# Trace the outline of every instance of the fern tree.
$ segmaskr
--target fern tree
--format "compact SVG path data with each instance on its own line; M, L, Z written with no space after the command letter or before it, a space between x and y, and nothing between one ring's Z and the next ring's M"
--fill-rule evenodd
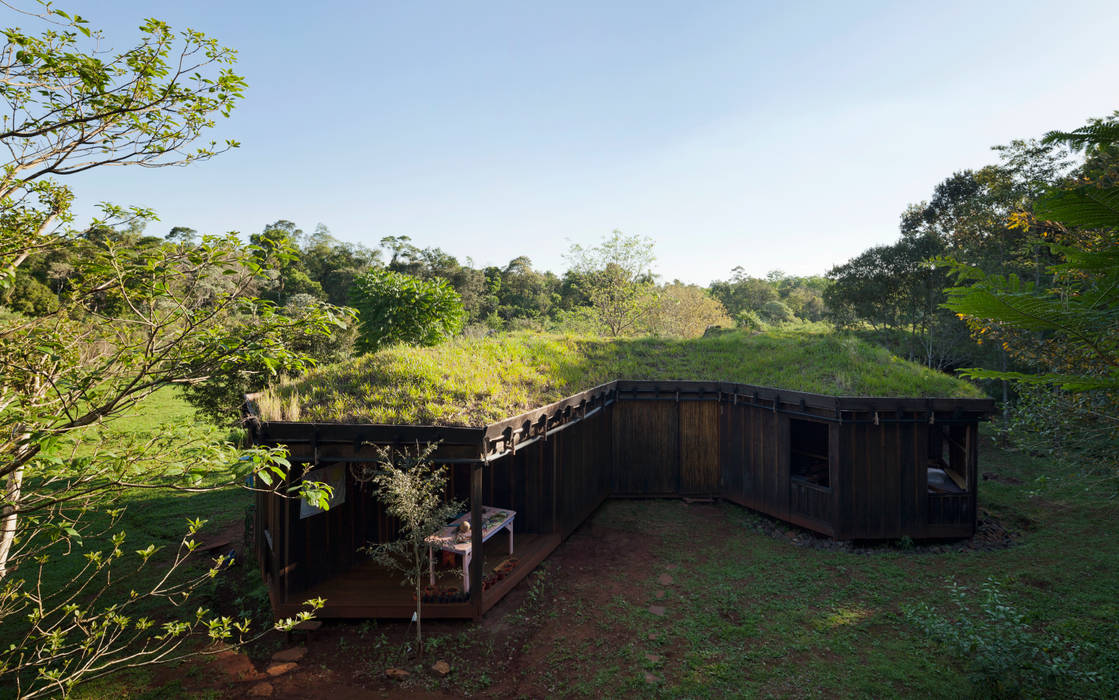
M966 377L1010 380L1019 386L1021 400L1009 427L1026 447L1046 449L1059 458L1071 450L1087 463L1099 463L1107 477L1114 477L1119 446L1119 176L1119 122L1100 121L1071 132L1051 132L1045 140L1088 152L1080 176L1066 187L1047 191L1035 205L1034 216L1023 214L1013 217L1013 226L1036 227L1062 261L1050 268L1054 282L1047 288L1011 275L988 274L959 262L949 261L960 285L948 290L949 298L945 306L966 320L978 342L995 342L1022 364L1035 368L1030 372L970 368L961 371Z
M947 306L969 322L977 336L990 335L1003 343L1005 348L1041 370L1035 373L1011 372L974 368L963 371L969 377L1007 379L1022 383L1052 385L1074 392L1097 390L1119 393L1119 183L1105 171L1075 181L1072 186L1047 192L1035 205L1036 222L1025 216L1017 218L1015 225L1041 227L1043 236L1056 241L1049 247L1064 260L1051 268L1055 283L1046 289L1012 275L1004 276L984 273L973 267L951 262L960 285L950 289ZM1109 121L1093 124L1071 132L1051 132L1045 139L1099 152L1119 150L1119 123Z

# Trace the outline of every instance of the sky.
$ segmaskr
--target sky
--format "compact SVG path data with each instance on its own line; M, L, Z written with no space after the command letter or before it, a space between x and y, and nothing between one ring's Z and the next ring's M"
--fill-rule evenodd
M70 179L79 216L88 217L100 201L152 207L160 217L147 231L160 236L174 226L247 235L283 218L310 232L320 222L340 239L373 247L386 235L408 235L419 247L436 246L475 265L499 265L526 254L537 268L562 272L572 244L593 245L615 229L653 239L661 278L703 284L728 277L736 265L758 277L775 268L796 275L821 274L869 247L897 239L899 215L954 172L998 161L990 146L1076 126L1119 109L1119 9L1113 0L880 2L302 2L113 0L56 5L81 14L106 33L103 48L131 47L145 16L205 32L239 51L237 70L250 84L244 101L212 131L212 138L236 138L241 148L187 168L102 168Z

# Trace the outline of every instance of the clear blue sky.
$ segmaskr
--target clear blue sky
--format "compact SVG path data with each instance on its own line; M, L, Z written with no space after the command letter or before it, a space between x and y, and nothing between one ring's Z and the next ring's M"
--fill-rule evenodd
M241 149L191 168L99 170L72 180L81 213L100 200L154 207L162 219L148 230L159 235L177 224L208 232L255 232L274 219L290 219L308 231L321 221L339 238L373 246L382 236L408 234L419 246L437 246L477 264L500 264L525 253L542 269L563 270L563 254L572 243L594 243L614 228L654 238L661 277L703 283L726 276L736 264L758 276L773 268L796 274L821 273L872 245L895 240L899 214L954 171L995 161L988 147L1055 128L1070 128L1119 108L1119 9L1114 2L727 2L485 2L167 2L63 3L107 31L107 46L127 47L146 15L207 32L240 51L239 69L250 85L246 100L215 135L240 139Z

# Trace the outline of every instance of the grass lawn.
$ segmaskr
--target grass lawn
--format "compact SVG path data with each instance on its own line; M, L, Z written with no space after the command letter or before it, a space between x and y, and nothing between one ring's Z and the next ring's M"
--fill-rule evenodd
M258 403L266 419L459 425L481 425L536 408L574 393L616 379L728 381L834 395L981 397L981 392L972 385L899 358L854 336L820 332L776 330L755 335L736 330L697 339L639 338L606 339L526 333L507 334L483 339L457 339L429 349L397 346L341 364L324 367L265 392Z
M152 543L169 557L187 531L187 519L202 518L209 520L203 535L244 520L244 510L252 501L251 496L242 489L233 487L198 493L180 491L135 489L118 492L113 499L112 504L123 511L113 530L126 533L125 551L141 549ZM171 435L184 446L194 446L229 437L229 433L199 417L175 389L166 389L150 396L121 416L93 428L83 436L77 455L88 454L96 445L99 449L110 450L123 442L142 442ZM61 584L84 563L80 556L56 557L45 571L44 583L49 586ZM110 520L103 512L90 512L83 516L89 531L99 531L109 526ZM91 538L82 543L82 551L91 551L109 546L105 538ZM189 460L189 451L172 450L162 456L168 460ZM157 567L147 567L136 583L152 580L159 572ZM220 475L215 475L209 482L220 480Z
M127 599L129 589L143 591L163 577L188 528L188 519L202 518L208 521L196 538L203 542L220 537L232 539L232 546L243 554L242 537L245 509L253 502L250 494L242 488L228 487L200 493L139 489L117 492L107 505L122 511L114 524L104 508L92 509L82 514L84 539L67 555L57 545L42 570L42 591L59 591L86 566L86 554L108 551L111 547L108 537L89 533L125 532L124 557L113 567L109 593L102 598L99 607ZM95 449L110 451L124 443L171 436L171 444L198 445L229 436L229 432L200 419L176 390L159 391L120 417L88 430L74 455L87 456ZM199 605L209 606L216 602L209 585L184 606L172 609L165 601L143 601L129 610L131 615L148 615L158 621L192 614ZM259 614L268 602L263 591L245 585L245 593L224 602L230 610L238 605L250 614ZM0 644L17 643L22 634L21 619L13 617L0 626ZM198 553L172 581L203 572L209 565L209 556ZM134 552L153 544L159 550L145 566L140 567L141 558ZM17 573L34 587L39 568L25 565ZM190 451L177 452L173 449L164 455L168 460L190 460ZM63 445L56 451L67 456L71 453ZM0 687L0 698L7 696L7 689ZM97 580L104 582L108 579L102 573ZM130 677L143 678L142 673Z

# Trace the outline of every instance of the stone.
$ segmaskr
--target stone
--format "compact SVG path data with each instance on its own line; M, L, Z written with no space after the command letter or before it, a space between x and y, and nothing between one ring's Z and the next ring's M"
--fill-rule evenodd
M296 662L300 660L307 654L307 647L294 647L277 652L271 656L272 662Z
M432 670L441 676L445 676L449 674L451 670L450 664L443 660L439 660L432 666Z
M662 573L658 578L658 582L662 585L671 585L673 582L673 577L666 573Z
M408 671L398 668L390 668L385 670L385 675L389 678L395 680L402 680L406 679L411 675Z
M273 686L267 682L262 682L252 686L247 692L248 697L271 697L274 692Z
M649 672L645 672L644 678L647 683L653 684L657 683L659 679L653 674Z
M648 608L650 613L656 616L664 616L666 613L666 607L658 605L653 605Z
M661 590L657 590L656 592L655 590L654 597L657 599L663 599L665 596L665 591Z
M646 653L646 659L651 663L656 664L660 662L662 657L658 654L652 653Z
M282 675L292 670L297 667L297 663L288 662L286 663L275 663L271 665L266 669L266 673L270 676L275 677Z

